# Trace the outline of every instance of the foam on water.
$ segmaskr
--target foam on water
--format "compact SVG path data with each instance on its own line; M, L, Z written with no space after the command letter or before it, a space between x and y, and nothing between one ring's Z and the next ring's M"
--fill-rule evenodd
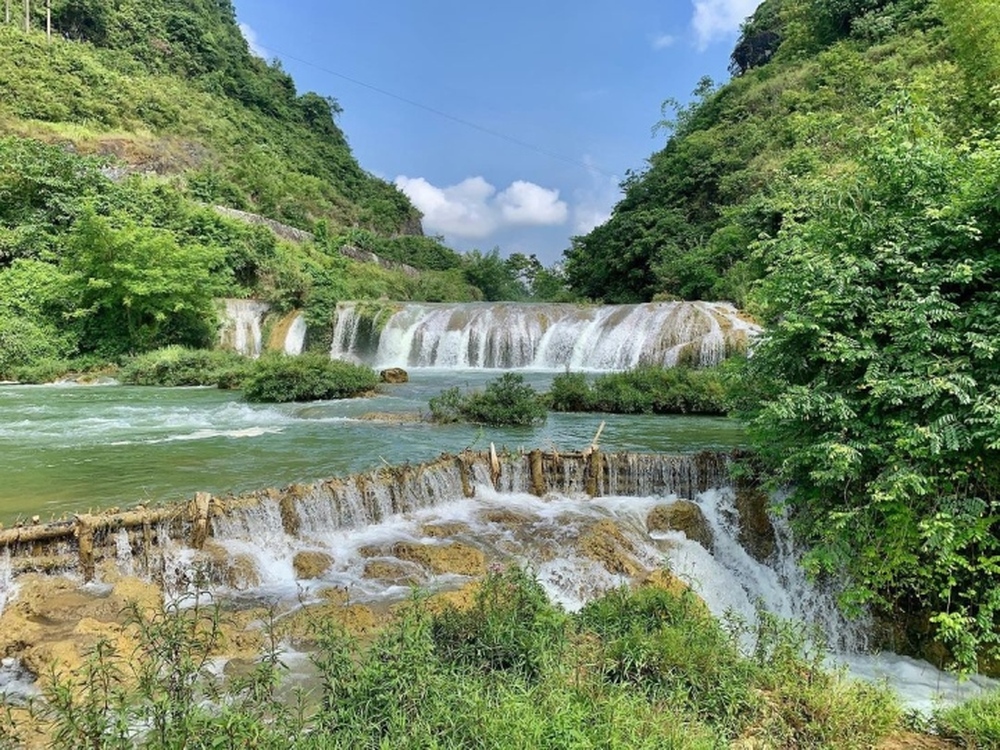
M10 552L8 548L4 548L0 555L0 614L2 614L8 602L14 593L14 583L12 578L12 574Z
M671 302L636 305L596 306L557 304L474 303L470 304L402 304L376 332L366 325L356 303L342 303L338 308L331 354L335 359L365 360L377 367L393 367L463 370L527 369L538 371L608 371L628 369L641 364L675 365L688 360L703 366L715 365L733 351L742 349L760 329L747 321L729 303Z
M542 498L520 493L499 493L486 483L477 486L475 499L451 499L459 494L445 482L431 506L396 514L371 499L351 510L321 514L317 498L312 511L303 515L301 532L294 536L283 531L280 506L275 501L233 518L215 519L215 538L231 555L252 559L260 575L260 585L251 594L289 603L308 601L324 588L335 587L346 591L351 601L373 603L398 600L408 595L411 582L430 590L454 587L470 579L455 575L435 575L407 560L394 557L393 546L399 543L438 544L458 542L478 548L490 560L520 564L532 569L552 600L573 612L604 592L629 582L584 555L577 547L578 539L599 520L611 519L633 548L636 560L649 569L666 565L701 595L714 615L724 618L735 616L752 632L760 607L781 618L800 621L821 631L835 658L859 678L889 681L907 705L921 711L998 685L982 677L963 684L926 663L893 655L863 656L867 623L846 621L837 610L832 592L812 586L796 563L797 556L787 525L780 517L775 519L777 545L773 556L763 564L753 558L737 543L738 526L732 490L711 490L694 497L713 531L713 553L678 532L649 535L644 522L653 506L674 501L675 497L611 497L594 499L554 493ZM297 581L293 557L302 551L321 551L334 561L318 580ZM386 581L365 578L365 567L372 562L391 562L406 580ZM452 530L445 540L425 532L426 525L447 526ZM376 513L376 522L366 521L366 513Z

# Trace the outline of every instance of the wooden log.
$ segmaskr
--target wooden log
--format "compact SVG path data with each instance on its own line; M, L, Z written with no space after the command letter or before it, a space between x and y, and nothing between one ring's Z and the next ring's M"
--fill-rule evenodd
M531 480L531 490L533 494L539 497L545 496L546 488L545 476L543 468L543 453L539 450L533 450L529 452L529 460Z
M489 456L491 477L494 487L499 491L499 483L501 475L501 465L497 455L494 443L491 442Z
M587 463L586 474L586 492L588 496L595 497L599 496L601 483L600 481L603 467L603 461L599 450L593 450L589 455Z
M87 515L77 516L76 523L76 534L78 545L78 563L85 582L90 582L94 579L95 571L94 540L94 529L91 516Z
M191 536L191 546L195 549L202 550L208 535L208 528L209 510L211 502L211 494L203 492L197 492L191 506L191 516L193 520L193 526Z

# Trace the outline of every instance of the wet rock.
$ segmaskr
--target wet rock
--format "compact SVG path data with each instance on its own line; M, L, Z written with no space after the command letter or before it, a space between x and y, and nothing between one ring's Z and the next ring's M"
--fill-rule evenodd
M480 519L486 522L510 526L516 526L530 523L538 519L531 515L503 508L486 509L478 514Z
M379 375L382 382L390 384L400 384L408 382L408 374L403 368L390 368L380 371Z
M360 419L366 421L379 422L391 424L400 424L417 423L422 421L422 415L416 412L370 412L361 416Z
M363 578L384 581L402 585L411 585L419 583L420 578L413 567L399 561L374 559L366 562L363 573Z
M426 537L437 539L453 537L460 534L464 534L470 531L468 524L461 522L441 522L443 523L426 524L421 527L421 534Z
M647 529L651 532L678 531L683 532L688 539L700 543L706 550L713 551L714 541L712 531L700 507L696 504L687 500L679 500L673 503L655 506L647 516Z
M739 515L739 532L738 541L757 561L764 562L772 556L775 550L776 541L774 529L768 514L769 496L757 486L742 485L737 487L735 499L736 508Z
M633 577L643 574L647 571L634 557L636 551L634 546L617 526L611 520L602 520L593 525L578 541L577 548L580 554L601 564L611 573Z
M320 551L302 551L295 554L293 561L293 565L297 579L312 579L320 577L329 570L333 563L333 559L330 555Z
M245 590L254 588L260 585L261 579L256 566L256 562L248 553L231 554L228 549L216 542L208 539L201 553L205 568L205 573L211 583L225 586L238 590Z
M448 573L462 575L475 576L484 574L486 568L485 555L479 550L463 543L437 544L421 544L402 542L393 545L391 552L397 559L413 562L431 570L435 575Z

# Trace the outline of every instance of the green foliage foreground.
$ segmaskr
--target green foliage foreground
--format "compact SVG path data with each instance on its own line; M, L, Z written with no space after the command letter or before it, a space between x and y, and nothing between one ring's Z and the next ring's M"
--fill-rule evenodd
M108 643L98 644L83 670L45 681L45 699L29 709L60 747L121 748L497 748L703 749L723 747L737 740L774 748L869 748L898 724L899 710L884 688L859 684L822 670L817 657L805 657L797 631L765 619L757 633L754 653L743 656L738 647L739 633L718 625L691 592L673 593L656 587L614 591L571 616L549 602L536 580L518 568L492 570L482 582L468 610L413 600L365 646L328 620L315 620L312 640L320 687L291 701L278 699L282 677L280 629L272 620L263 654L244 676L221 683L207 672L209 656L222 640L221 610L180 604L150 614L134 609L127 624L139 644L137 654L116 654ZM15 744L25 730L16 711L0 722L0 743Z
M812 182L792 197L803 209L757 251L773 265L758 294L768 329L747 363L749 388L764 399L760 407L750 410L755 445L769 471L794 487L788 502L811 550L807 560L817 572L847 573L851 582L847 604L874 604L895 621L929 618L959 667L975 670L979 656L1000 654L1000 277L1000 137L976 137L952 148L934 116L904 99L889 111L884 125L871 130L864 166L831 181Z

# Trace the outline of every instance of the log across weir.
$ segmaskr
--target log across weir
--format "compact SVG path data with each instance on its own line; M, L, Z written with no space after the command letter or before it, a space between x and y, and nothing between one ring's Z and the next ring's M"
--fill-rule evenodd
M581 452L563 453L556 451L498 452L488 451L447 454L425 463L383 467L358 474L228 496L198 493L189 501L164 506L84 514L49 523L31 523L0 531L0 552L9 553L12 571L77 571L86 580L92 580L99 562L117 557L126 542L133 560L148 574L155 575L159 557L154 551L168 541L201 549L213 532L213 519L237 516L265 503L278 504L283 530L292 536L306 530L354 528L376 523L394 514L416 510L463 497L474 498L477 486L491 486L499 492L544 495L550 492L588 496L654 496L671 494L689 498L705 490L733 485L728 472L735 454L709 451L689 454L604 453L594 446Z

